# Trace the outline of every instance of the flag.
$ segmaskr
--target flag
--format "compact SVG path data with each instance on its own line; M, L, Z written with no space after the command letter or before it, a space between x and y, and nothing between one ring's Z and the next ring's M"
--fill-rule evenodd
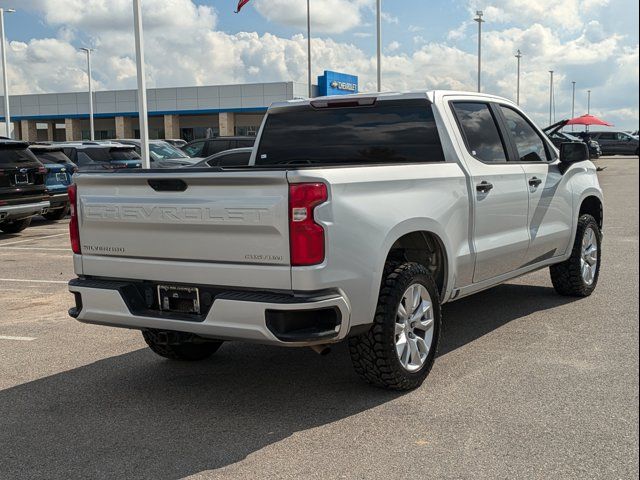
M247 4L250 0L239 0L235 13L239 13L242 7Z

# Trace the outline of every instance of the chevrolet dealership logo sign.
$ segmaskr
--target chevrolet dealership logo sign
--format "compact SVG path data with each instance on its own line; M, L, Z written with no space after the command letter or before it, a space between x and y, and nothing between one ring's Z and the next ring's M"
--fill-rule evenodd
M357 85L353 83L343 82L339 82L334 80L330 84L331 88L339 90L342 90L352 92L356 92L357 90Z

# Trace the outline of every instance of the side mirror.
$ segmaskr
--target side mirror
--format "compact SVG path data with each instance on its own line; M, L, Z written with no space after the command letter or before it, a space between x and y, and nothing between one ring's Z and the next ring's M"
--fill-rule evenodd
M563 163L570 164L579 162L589 160L589 152L587 144L583 142L563 142L560 146L560 161Z

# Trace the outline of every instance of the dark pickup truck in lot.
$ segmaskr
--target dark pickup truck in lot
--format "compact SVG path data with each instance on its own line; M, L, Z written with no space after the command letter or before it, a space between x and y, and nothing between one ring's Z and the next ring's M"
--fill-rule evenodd
M45 188L51 204L48 212L42 215L49 220L59 220L65 217L69 210L68 186L72 183L72 174L77 171L77 168L64 153L62 147L53 145L38 144L30 145L30 149L36 157L46 167Z
M50 206L50 202L45 189L45 182L46 170L44 166L29 149L29 145L24 142L0 139L0 231L7 233L18 233L29 226L34 215L46 214Z

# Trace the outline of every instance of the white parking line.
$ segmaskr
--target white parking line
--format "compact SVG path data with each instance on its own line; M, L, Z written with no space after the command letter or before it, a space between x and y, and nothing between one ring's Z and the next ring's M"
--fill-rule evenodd
M0 278L0 282L11 282L32 283L41 283L62 284L66 284L69 282L67 281L43 280L29 279L16 279L4 278Z
M33 237L13 242L1 243L0 242L0 247L28 242L32 241L41 240L47 238L57 237L65 235L68 235L68 233L62 233L58 234L50 235L39 237Z
M32 341L36 339L35 337L24 337L12 336L8 336L0 335L0 340L5 340L24 341Z

